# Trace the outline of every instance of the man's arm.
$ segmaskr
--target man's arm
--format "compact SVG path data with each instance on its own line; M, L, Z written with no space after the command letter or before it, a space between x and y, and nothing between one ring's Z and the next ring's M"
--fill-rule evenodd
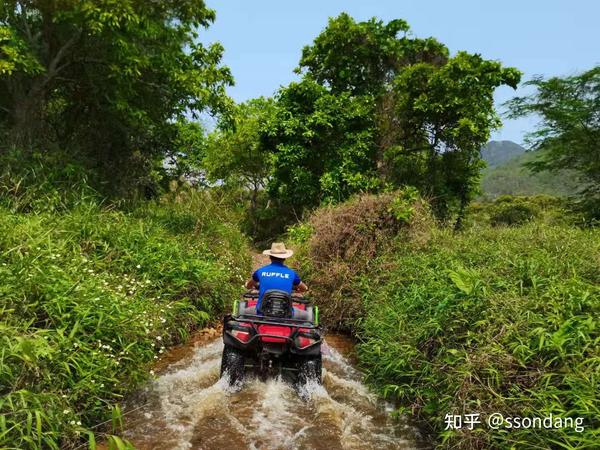
M307 285L303 282L301 280L298 274L294 272L293 288L296 292L301 293L308 291L308 289Z
M252 277L248 280L246 282L244 286L248 289L258 289L259 285L259 277L257 271L255 271L252 275Z
M258 284L255 280L251 278L252 279L247 280L245 284L245 287L248 289L258 289Z
M296 291L297 292L302 293L308 291L308 287L304 282L300 281L300 283L294 287Z

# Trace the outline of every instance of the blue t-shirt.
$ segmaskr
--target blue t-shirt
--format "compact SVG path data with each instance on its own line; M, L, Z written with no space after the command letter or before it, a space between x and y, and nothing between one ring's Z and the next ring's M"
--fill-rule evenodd
M259 313L263 295L267 290L274 289L285 291L291 294L294 286L297 286L301 281L297 273L292 269L279 262L273 262L257 270L253 273L252 277L254 281L259 283L259 297L257 305L257 310Z

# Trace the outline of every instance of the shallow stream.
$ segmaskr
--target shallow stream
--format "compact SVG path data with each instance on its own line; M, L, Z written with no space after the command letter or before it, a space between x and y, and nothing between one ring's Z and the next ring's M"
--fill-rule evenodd
M215 332L171 352L160 362L156 380L128 402L126 410L133 411L125 416L125 437L141 450L192 449L328 449L403 449L428 448L420 441L418 431L401 419L394 419L390 416L391 406L381 401L361 382L362 377L351 362L352 342L340 335L327 335L323 349L323 385L309 385L303 393L307 400L303 400L292 386L278 379L272 379L265 382L250 378L239 391L233 391L219 375L222 342Z

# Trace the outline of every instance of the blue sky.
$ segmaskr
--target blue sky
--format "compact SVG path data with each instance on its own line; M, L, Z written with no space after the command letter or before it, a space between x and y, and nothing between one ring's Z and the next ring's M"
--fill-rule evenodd
M517 67L524 72L524 80L530 79L533 75L554 76L571 75L600 63L600 0L397 0L320 0L287 1L283 0L206 0L208 6L216 10L217 18L214 24L202 34L202 42L220 41L225 47L223 62L231 68L237 84L228 91L237 102L260 96L270 96L280 87L297 78L293 71L298 62L302 47L310 43L326 25L328 18L345 11L359 21L375 16L385 21L397 18L406 19L416 37L435 37L448 46L452 53L462 50L480 54L489 59L500 60L504 65ZM533 130L535 119L522 119L515 121L504 120L504 127L492 135L493 139L506 139L521 143L525 132ZM498 106L516 93L510 87L497 89L495 97ZM528 92L521 88L517 93L522 94Z

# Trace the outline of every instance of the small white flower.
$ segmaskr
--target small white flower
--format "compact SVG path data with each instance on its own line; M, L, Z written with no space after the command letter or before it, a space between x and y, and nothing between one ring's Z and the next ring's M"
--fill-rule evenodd
M139 264L135 267L138 269L142 268L141 267L141 265Z
M161 341L162 341L162 337L161 336L157 336L156 339L156 340Z
M63 409L63 414L67 415L68 413L69 415L70 411L69 409L65 409L64 411Z
M150 373L153 377L155 374L154 370L150 370Z
M72 420L68 423L70 423L70 425L75 425L76 423L76 421Z
M77 421L77 425L80 426L82 425L82 422L81 421Z

